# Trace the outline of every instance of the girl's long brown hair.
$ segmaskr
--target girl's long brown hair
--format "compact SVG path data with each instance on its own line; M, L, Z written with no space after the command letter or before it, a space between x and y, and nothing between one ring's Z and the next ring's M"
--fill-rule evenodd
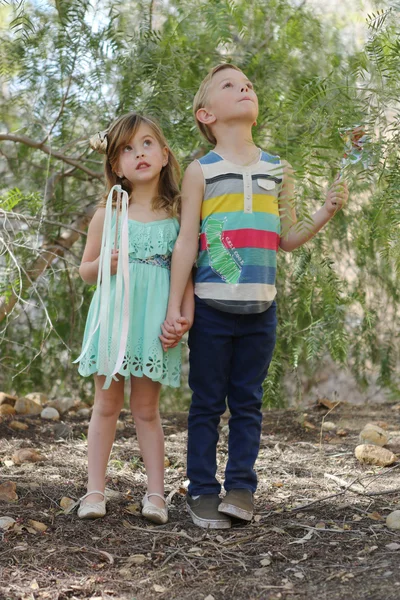
M115 171L122 149L131 142L141 124L145 124L150 127L161 146L168 148L168 164L161 169L158 190L158 195L152 199L152 210L164 210L171 217L180 215L180 193L178 184L180 176L180 169L179 164L168 144L159 125L148 117L132 112L118 118L109 128L106 134L107 144L105 165L106 191L98 206L104 207L110 190L115 185L121 185L131 198L132 190L132 184L125 178L118 177Z

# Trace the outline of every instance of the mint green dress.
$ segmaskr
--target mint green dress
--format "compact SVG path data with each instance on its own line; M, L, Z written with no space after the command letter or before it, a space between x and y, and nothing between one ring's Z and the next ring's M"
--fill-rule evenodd
M140 377L144 375L153 380L174 387L180 387L181 345L164 352L159 339L162 324L166 315L169 295L171 254L179 231L179 222L173 218L144 223L127 218L128 201L126 196L118 225L119 231L118 236L119 258L117 274L110 277L110 263L111 247L115 237L116 213L112 214L111 206L107 206L100 259L98 284L89 308L82 347L82 353L75 362L79 362L79 373L84 376L95 374L106 375L104 389L108 388L112 379L119 379L118 375Z

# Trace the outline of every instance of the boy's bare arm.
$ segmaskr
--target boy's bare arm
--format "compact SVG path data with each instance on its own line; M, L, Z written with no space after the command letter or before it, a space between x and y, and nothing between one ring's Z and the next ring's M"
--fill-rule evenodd
M348 198L348 193L347 184L340 180L336 180L327 193L325 204L320 209L315 212L310 221L298 223L296 213L294 206L294 173L290 164L283 160L283 183L279 198L279 207L281 223L281 233L280 248L285 251L290 252L301 246L313 237L346 203Z
M182 302L181 311L181 317L178 318L178 322L170 325L166 320L161 326L162 333L159 337L164 351L177 345L182 337L192 326L194 318L194 288L192 275L190 275L187 283ZM176 333L178 329L180 333Z
M184 294L186 287L198 250L198 239L202 201L204 193L204 177L200 166L196 160L190 164L185 173L182 184L182 204L181 225L179 234L172 254L171 277L170 294L166 321L172 324L181 316L181 307Z
M181 313L182 317L186 319L187 323L186 332L192 326L194 317L194 291L193 278L192 274L190 274L185 290L184 295L182 301L181 309Z

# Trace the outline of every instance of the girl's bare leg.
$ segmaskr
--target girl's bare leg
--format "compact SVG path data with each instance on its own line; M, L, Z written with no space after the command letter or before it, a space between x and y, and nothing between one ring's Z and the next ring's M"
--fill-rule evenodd
M116 423L122 407L124 398L124 378L120 377L118 382L113 380L108 390L103 390L105 377L95 375L95 397L93 410L89 426L88 435L88 480L87 491L97 490L104 491L105 487L105 474L115 435ZM92 494L81 503L94 503L103 501L103 497L98 494Z
M164 496L164 437L159 412L159 400L161 385L144 376L141 378L131 377L131 390L130 403L132 415L135 422L138 441L145 466L148 480L148 493L156 492ZM165 506L162 500L156 496L152 496L149 500L155 505L160 508L164 508Z

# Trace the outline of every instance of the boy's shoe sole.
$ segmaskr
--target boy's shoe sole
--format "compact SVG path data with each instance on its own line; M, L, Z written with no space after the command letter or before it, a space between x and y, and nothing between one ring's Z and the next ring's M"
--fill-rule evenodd
M227 516L246 521L251 521L254 513L253 500L252 494L250 490L242 489L232 490L226 494L225 498L223 499L218 508L219 511Z
M207 529L227 529L231 527L231 522L229 517L219 512L218 508L220 501L217 495L211 495L207 497L208 496L200 496L198 502L188 498L187 505L187 510L192 519L193 523L198 526ZM208 503L206 507L204 507L204 503Z

